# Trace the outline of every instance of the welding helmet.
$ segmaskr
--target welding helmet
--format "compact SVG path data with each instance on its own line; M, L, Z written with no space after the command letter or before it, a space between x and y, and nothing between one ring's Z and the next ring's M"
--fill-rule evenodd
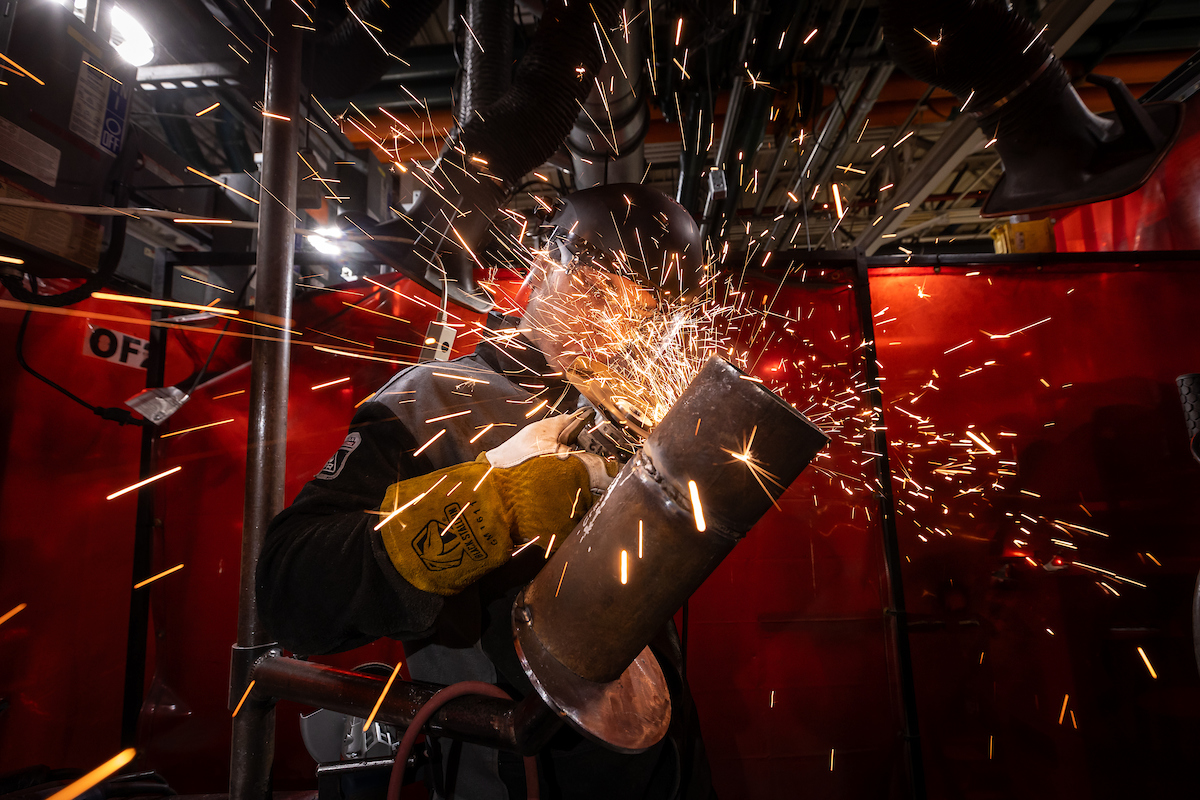
M546 247L552 255L623 276L654 292L659 304L691 303L699 296L704 276L704 259L698 226L687 211L667 195L639 184L610 184L575 192L564 199L548 222L549 234Z

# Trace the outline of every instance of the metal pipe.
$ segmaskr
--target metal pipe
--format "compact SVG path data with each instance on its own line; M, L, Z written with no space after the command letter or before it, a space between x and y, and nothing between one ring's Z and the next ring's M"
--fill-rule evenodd
M855 302L863 343L863 370L867 390L865 398L872 412L871 445L875 462L883 549L891 609L886 610L889 621L889 635L894 653L900 705L903 713L902 724L911 796L916 800L924 800L926 793L917 711L917 705L901 564L887 435L880 387L875 329L866 256L861 251L856 251L855 280Z
M431 734L527 755L536 754L562 724L535 693L519 701L477 696L459 698L442 707L430 720L427 728ZM387 679L290 658L269 657L261 660L253 669L254 688L250 696L260 702L272 703L280 699L291 700L362 718L368 717L382 693ZM411 725L418 710L444 686L421 682L395 681L374 716L377 720L405 728Z
M237 639L231 673L231 696L241 691L238 681L245 673L238 661L246 653L270 646L270 636L259 620L255 591L256 566L269 521L285 507L284 491L290 334L296 193L301 59L301 30L292 24L300 21L291 3L275 2L272 15L274 35L269 45L264 103L263 134L262 186L271 199L262 198L257 256L256 312L285 322L275 338L254 340L251 358L250 412L239 588ZM260 800L268 796L274 747L274 703L246 702L234 720L231 751L230 800Z
M526 673L547 703L585 733L617 749L638 750L625 739L630 720L644 710L657 713L661 707L646 701L662 677L652 659L640 656L655 634L772 505L828 440L801 413L716 355L710 359L603 496L513 605L517 646ZM608 685L620 690L615 705L607 692ZM666 723L661 718L645 719L647 728Z
M844 121L846 113L845 103L851 98L857 96L870 69L866 67L850 67L844 75L845 83L829 110L828 115L819 133L813 141L802 164L799 160L794 173L794 184L789 192L798 198L796 205L807 204L810 200L802 189L806 182L808 172L813 166L820 152L828 146L828 140ZM792 226L792 220L781 220L774 224L768 237L767 249L775 249L780 241L786 237ZM794 203L789 197L784 204L784 212ZM783 235L779 235L782 227Z
M143 702L150 606L150 595L148 591L132 590L128 620L121 728L121 747L131 747L136 744L138 723ZM138 489L133 555L132 586L151 576L153 533L156 526L155 485L151 483ZM164 384L167 343L165 327L155 325L150 328L146 389L161 388ZM151 280L151 296L158 299L169 298L174 270L166 259L164 249L157 248ZM156 471L157 428L145 425L141 430L139 480L145 480ZM151 312L151 319L158 322L167 315L167 309L156 307Z

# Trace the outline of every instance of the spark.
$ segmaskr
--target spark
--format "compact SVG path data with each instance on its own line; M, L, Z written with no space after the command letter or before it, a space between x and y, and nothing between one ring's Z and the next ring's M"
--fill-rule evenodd
M107 500L111 500L149 484L170 475L180 471L183 466L176 466L176 467L148 478L111 494L106 497Z
M914 32L915 32L923 38L930 43L931 46L936 47L939 45L941 38L940 34L938 40L935 40L929 37L917 29L913 28Z
M216 400L238 395L245 393L247 390L243 389L215 396L210 399Z
M183 217L179 218L173 218L171 221L177 224L217 225L233 225L233 220L229 219L201 218L189 217Z
M814 28L805 38L802 43L806 45L817 35L818 29Z
M643 520L639 520L638 557L640 560L643 556L644 525Z
M551 554L555 539L557 534L552 534L545 551L544 559L548 560Z
M53 794L48 800L71 800L88 791L131 762L136 754L136 750L132 748L127 748L94 769Z
M845 212L842 203L838 185L835 181L831 186L838 218L839 220L844 216Z
M247 700L256 682L253 678L248 685L237 705L232 713L232 717L236 718L246 700Z
M388 692L392 686L401 669L403 661L399 661L396 665L386 683L381 693L367 719L364 725L364 730L369 730Z
M166 576L183 569L184 565L185 564L181 563L177 565L151 577L144 580L134 585L135 590L141 588Z
M22 611L27 607L27 603L20 603L12 609L1 616L0 617L0 626L6 622Z
M494 465L489 465L488 469L473 488L474 493L478 491L483 482L494 469Z
M516 550L511 554L514 557L524 550L529 547L540 539L540 536L536 536L529 541L524 543Z
M45 82L40 79L8 57L4 53L0 52L0 59L9 64L21 73L28 77L40 85L45 86Z
M564 566L562 572L560 576L560 580L556 588L555 598L557 597L561 588L562 583L565 576L565 572L569 562L564 562Z
M337 379L312 386L310 390L315 390L348 382L352 379L349 376Z
M488 381L481 379L469 377L464 375L456 374L433 372L433 376L457 379L461 381L484 384L488 384Z
M579 498L581 494L582 487L579 487L573 501L572 507L569 515L572 519L574 517L578 502Z
M181 274L179 277L222 291L229 293L234 293L232 289L231 289L201 280L185 274Z
M997 455L999 451L997 451L989 445L982 439L971 431L967 431L965 435L974 441L990 454L993 455Z
M446 429L442 429L413 453L414 457L419 455L446 433Z
M184 434L229 423L235 421L235 418L230 418L219 421L208 423L177 431L173 431L159 435L159 439L167 438Z
M102 292L96 292L91 296L98 299L149 305L198 311L209 311L214 313L232 315L240 315L239 311L235 309L214 308L209 306L172 301L163 299L145 298Z
M470 443L474 443L484 435L492 428L494 427L495 423L489 423L473 437L469 441Z
M1035 36L1026 46L1022 52L1023 54L1029 50L1033 45L1042 35L1048 28L1048 24L1045 24L1042 28Z
M1002 334L993 334L980 330L991 339L1006 339L1052 320L1051 316L1046 318L1008 333Z
M257 205L260 204L259 200L248 195L227 184L196 169L187 165L186 170L215 184L221 187L227 191L231 192ZM177 223L181 220L175 220Z
M0 255L0 263L7 263L19 265L23 265L25 262L23 259L7 256Z
M1069 694L1065 694L1063 700L1059 718L1058 720L1058 724L1061 725L1064 719L1066 712L1069 699Z
M1152 679L1157 679L1157 674L1146 654L1142 647L1138 645L1137 650L1147 669Z
M448 419L471 414L473 410L469 409L460 412L456 412L433 418L425 420L425 424L442 421Z
M262 116L269 118L278 120L286 122L290 122L291 118L287 116L263 110L261 112Z
M623 549L621 552L620 564L621 580L622 585L626 585L628 582L628 551ZM702 526L699 530L703 530Z
M1071 564L1090 571L1106 575L1118 581L1135 585L1141 588L1147 588L1145 584L1118 574L1111 571L1082 562L1072 561Z
M696 527L699 532L704 532L706 529L706 524L696 482L693 480L689 480L688 485L695 522Z
M674 41L674 46L678 47L680 43L684 20L682 16L677 20L677 23Z
M103 70L84 59L83 63L102 75L103 75L119 85L123 85L123 82Z

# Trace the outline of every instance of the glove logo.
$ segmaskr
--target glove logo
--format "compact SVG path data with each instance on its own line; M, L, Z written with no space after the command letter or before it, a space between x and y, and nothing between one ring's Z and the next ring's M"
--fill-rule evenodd
M316 479L331 480L337 478L343 469L351 453L361 444L362 438L361 433L355 431L349 433L341 446L327 462L321 470L315 477Z
M412 547L426 568L434 572L452 569L461 565L465 556L473 561L484 561L487 555L468 521L459 504L453 503L445 507L442 518L430 520L412 540Z

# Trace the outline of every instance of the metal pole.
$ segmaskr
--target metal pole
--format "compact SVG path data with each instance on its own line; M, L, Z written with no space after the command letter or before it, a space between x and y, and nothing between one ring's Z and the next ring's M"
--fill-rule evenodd
M121 727L121 746L127 748L136 745L137 728L144 696L150 595L148 590L133 590L130 598ZM154 530L156 526L155 485L150 484L138 490L133 555L132 586L149 577L151 570ZM166 361L167 327L151 326L149 336L149 353L145 388L163 387ZM166 250L157 248L151 280L151 296L160 299L170 297L173 268L166 258ZM141 430L139 480L146 480L156 469L157 427L145 426ZM166 315L163 308L153 308L150 319L158 320Z
M290 340L297 170L297 153L301 52L301 34L291 2L274 0L271 16L273 35L269 41L264 107L262 185L257 254L256 313L282 326L276 339L256 339L252 348L249 427L240 577L237 643L232 654L231 701L236 704L246 687L241 683L248 674L247 662L271 649L271 638L258 617L255 590L256 565L269 521L284 507L284 492ZM274 748L274 704L269 700L247 700L234 719L231 755L230 800L260 800L268 796Z
M865 379L867 386L866 398L873 412L873 429L871 449L880 455L875 458L884 555L891 608L887 610L890 618L889 632L894 652L911 797L915 800L924 800L926 793L919 729L914 676L911 656L892 483L892 479L878 370L876 341L867 260L861 251L856 251L855 290L856 309L864 342L863 354Z

